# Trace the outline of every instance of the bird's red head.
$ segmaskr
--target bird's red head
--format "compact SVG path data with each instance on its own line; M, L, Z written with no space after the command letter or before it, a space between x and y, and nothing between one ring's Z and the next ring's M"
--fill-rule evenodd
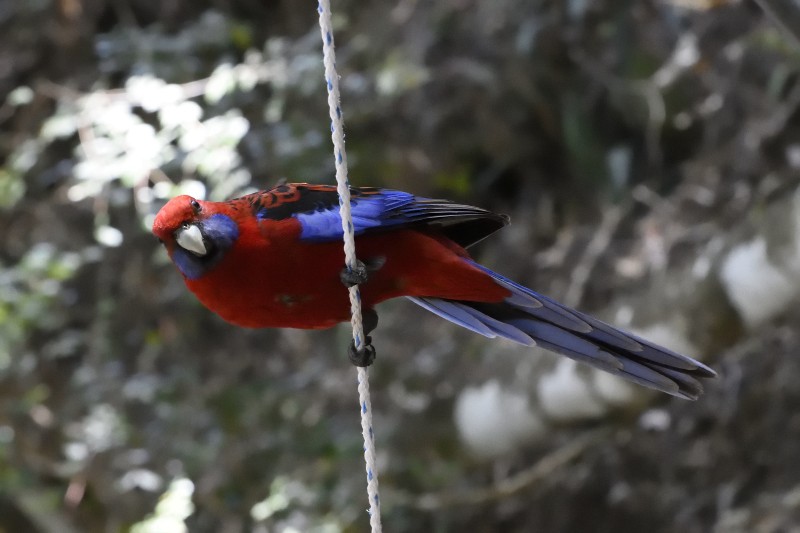
M203 202L197 200L187 195L182 195L172 199L160 209L154 221L152 230L153 234L168 246L174 243L181 229L186 229L191 225L199 221L201 217L203 209Z
M153 224L152 232L165 246L170 256L184 276L190 279L198 279L219 263L238 238L239 234L238 226L231 217L220 211L219 204L197 200L187 195L181 195L169 201L158 213Z

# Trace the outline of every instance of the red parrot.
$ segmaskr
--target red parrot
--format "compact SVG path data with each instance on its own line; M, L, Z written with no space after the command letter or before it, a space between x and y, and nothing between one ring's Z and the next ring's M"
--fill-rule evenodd
M442 200L419 197L401 191L367 187L351 188L353 225L357 253L368 271L368 281L360 286L366 334L377 325L376 303L402 296L449 321L490 338L503 337L528 346L537 345L640 384L684 398L695 399L702 393L701 379L716 376L712 369L697 361L620 330L515 283L472 260L465 249L508 224L508 218L483 209ZM207 202L184 195L171 199L158 213L152 227L191 290L204 305L227 321L243 327L327 328L350 319L349 298L342 284L344 259L338 197L335 186L304 184L284 184L225 202Z

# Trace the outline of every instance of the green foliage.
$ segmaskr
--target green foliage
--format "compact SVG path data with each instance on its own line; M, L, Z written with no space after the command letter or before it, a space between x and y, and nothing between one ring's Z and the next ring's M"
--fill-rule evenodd
M64 327L64 309L60 305L59 297L66 281L72 277L84 261L80 254L73 252L59 252L50 243L39 243L26 253L17 264L8 266L0 265L0 314L0 372L8 371L14 360L14 354L18 352L32 329L51 331Z

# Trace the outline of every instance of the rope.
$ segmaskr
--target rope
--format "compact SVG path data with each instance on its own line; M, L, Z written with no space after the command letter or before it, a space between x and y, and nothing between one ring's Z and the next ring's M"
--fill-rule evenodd
M351 209L350 194L342 112L340 106L339 78L335 64L335 56L330 4L330 0L319 0L319 21L323 46L323 58L328 95L328 100L331 123L331 135L334 148L337 188L340 201L340 213L342 224L346 267L352 270L357 265ZM364 456L366 467L370 522L373 533L380 533L382 529L381 523L378 475L376 467L376 455L372 425L372 411L369 390L368 372L366 367L358 367L358 387L362 434L364 441ZM364 345L364 337L359 287L355 285L349 289L351 308L351 322L355 349L360 350Z

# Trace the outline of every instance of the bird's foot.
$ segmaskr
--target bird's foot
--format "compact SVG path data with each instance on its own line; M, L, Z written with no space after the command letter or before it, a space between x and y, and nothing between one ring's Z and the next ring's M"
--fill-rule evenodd
M371 365L374 361L376 357L376 351L372 343L372 338L369 334L377 327L379 319L377 312L371 308L367 308L362 311L362 322L365 341L360 350L356 349L354 340L351 340L348 350L349 357L352 364L359 367L366 367Z
M340 280L348 288L368 282L369 277L369 273L367 265L359 260L356 260L356 265L352 268L345 266L340 273Z
M376 352L374 347L371 343L372 339L371 336L366 336L365 343L360 350L356 349L354 340L352 340L348 349L349 358L352 364L358 367L368 367L373 363L376 357Z

